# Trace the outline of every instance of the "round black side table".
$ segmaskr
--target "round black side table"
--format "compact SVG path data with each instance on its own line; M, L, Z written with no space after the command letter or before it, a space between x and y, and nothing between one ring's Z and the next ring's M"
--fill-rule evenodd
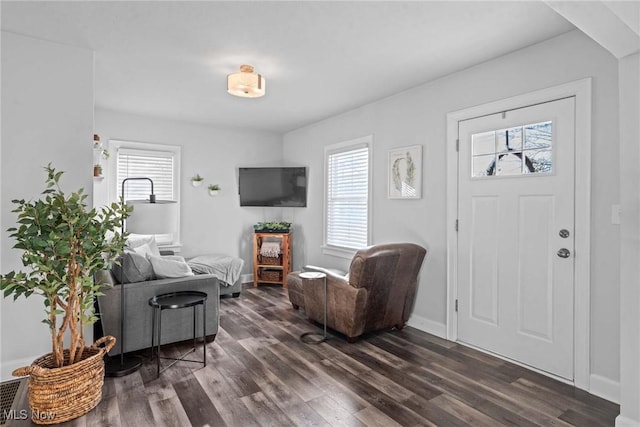
M149 305L153 307L154 311L154 316L152 330L152 336L151 357L153 360L154 354L154 347L157 341L156 355L157 371L157 378L164 371L180 361L201 363L206 367L206 309L205 302L208 296L206 293L197 291L181 291L158 295L149 299ZM162 310L189 308L191 306L193 310L193 347L178 358L160 357L162 314ZM189 354L196 351L196 306L202 306L202 321L203 329L202 333L203 347L203 360L198 360L184 359ZM160 358L172 360L174 361L160 370Z
M318 279L323 279L324 291L324 331L323 335L316 332L307 332L300 335L300 340L305 343L312 344L318 344L323 342L327 340L327 325L326 327L327 319L327 281L326 274L321 272L303 272L298 275L303 279L307 280Z

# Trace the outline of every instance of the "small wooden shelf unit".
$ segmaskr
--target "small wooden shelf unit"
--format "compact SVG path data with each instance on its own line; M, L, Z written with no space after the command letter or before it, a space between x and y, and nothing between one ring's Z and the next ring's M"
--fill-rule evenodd
M277 233L255 232L253 246L253 272L254 288L261 284L279 284L286 288L286 277L291 271L291 232L287 233ZM262 243L267 237L270 240L280 240L281 246L281 255L277 258L263 258L260 254L260 250Z

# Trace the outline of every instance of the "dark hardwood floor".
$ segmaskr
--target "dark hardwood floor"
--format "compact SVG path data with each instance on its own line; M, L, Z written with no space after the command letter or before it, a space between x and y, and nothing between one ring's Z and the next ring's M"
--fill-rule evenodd
M316 345L302 344L298 338L302 332L322 329L309 323L302 313L293 310L284 289L266 286L255 289L247 285L239 298L221 300L220 328L214 342L208 344L208 365L178 363L155 380L155 364L148 359L140 371L123 378L106 378L102 403L87 415L65 425L74 426L369 426L539 426L612 426L619 409L617 405L515 365L411 328L367 335L354 344L348 344L342 336L332 334L326 343ZM178 354L181 348L163 347Z

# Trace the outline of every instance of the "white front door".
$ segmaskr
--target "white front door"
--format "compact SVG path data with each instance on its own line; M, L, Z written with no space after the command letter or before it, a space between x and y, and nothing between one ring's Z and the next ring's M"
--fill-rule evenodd
M574 378L573 356L574 346L574 173L575 161L574 98L570 97L528 107L459 122L458 197L458 340L570 380Z

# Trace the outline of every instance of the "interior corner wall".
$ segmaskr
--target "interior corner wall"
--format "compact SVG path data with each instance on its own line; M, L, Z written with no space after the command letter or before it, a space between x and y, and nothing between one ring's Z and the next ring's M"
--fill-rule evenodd
M446 198L446 113L592 76L592 129L591 281L591 374L616 385L619 380L619 268L619 229L611 223L611 205L619 203L619 178L617 172L619 161L618 126L618 91L617 62L614 57L582 33L576 30L425 84L343 114L285 134L283 140L284 159L309 166L308 208L298 215L297 222L304 231L304 241L295 245L293 257L296 269L307 263L347 269L347 260L326 255L321 252L323 215L323 149L325 145L373 134L372 229L373 243L396 241L412 241L427 247L428 254L422 269L416 301L410 323L429 332L444 335L446 318ZM420 200L387 200L387 175L388 149L419 144L423 146L423 194Z
M3 345L2 332L2 317L0 314L0 382L2 379L2 349ZM1 119L0 122L0 179L2 176L2 130ZM0 66L0 119L2 116L2 84L1 86L2 78L2 67ZM2 206L2 193L1 182L0 185L0 228L3 224L2 220L4 216ZM3 244L0 239L0 273L4 272L2 265ZM2 52L1 45L3 36L0 30L0 64L2 60ZM0 296L0 313L3 313L3 305L4 299ZM0 21L1 19L1 12L2 8L0 6Z
M621 59L619 63L620 87L620 154L621 216L621 254L620 261L621 281L620 332L621 336L620 351L620 415L616 420L616 427L640 426L640 333L640 313L638 309L640 302L640 174L638 167L640 160L640 126L638 120L640 116L640 52Z
M110 139L116 140L176 145L181 146L181 174L180 179L181 211L180 215L182 248L180 255L187 257L205 254L224 254L241 258L245 261L243 273L252 272L252 225L259 221L280 219L282 212L280 208L239 207L237 172L240 166L280 166L282 161L282 138L280 134L221 127L140 116L96 108L96 131L105 145ZM96 194L108 194L99 187L106 187L114 172L106 168L104 181L96 184ZM199 187L192 187L190 178L197 173L204 177L204 183ZM208 184L218 184L221 188L220 194L214 197L208 196Z
M1 44L2 87L1 92L2 113L1 122L1 192L0 207L2 212L0 229L1 239L2 273L22 268L19 251L12 249L14 243L5 230L16 224L11 199L39 198L46 176L43 167L50 162L56 169L65 171L62 181L63 190L70 192L83 187L90 195L92 187L93 82L93 51L44 41L2 31ZM34 295L27 299L21 298L14 302L11 297L3 301L1 310L2 346L0 350L0 379L9 379L14 368L29 364L36 358L51 351L49 330L41 321L45 316L42 298Z

